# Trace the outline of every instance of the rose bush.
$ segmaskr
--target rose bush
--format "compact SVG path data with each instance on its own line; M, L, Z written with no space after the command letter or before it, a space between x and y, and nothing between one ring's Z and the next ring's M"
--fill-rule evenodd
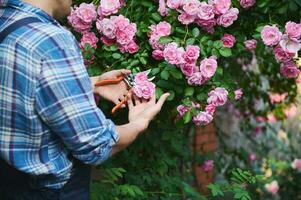
M296 78L300 72L293 58L300 47L300 2L296 0L288 2L264 0L211 0L207 1L191 0L143 0L139 1L107 0L94 1L90 3L77 0L71 14L68 18L68 22L80 44L90 76L101 74L105 71L120 68L130 69L135 73L151 69L151 75L155 76L156 92L153 85L144 83L135 88L137 96L148 98L154 91L158 97L165 92L170 92L169 100L156 120L151 126L148 134L143 135L134 145L100 168L104 171L103 183L93 183L93 190L97 195L96 199L109 199L115 197L122 199L164 199L203 198L189 186L193 181L192 167L189 163L192 155L189 143L193 127L191 123L198 125L205 125L213 121L217 108L229 102L234 102L236 106L235 113L245 119L244 127L250 127L250 116L267 121L279 120L289 116L292 111L291 107L296 97ZM246 188L240 185L231 184L229 191L235 194L239 191L244 194L240 199L247 198ZM272 93L282 94L288 92L287 96L279 103L271 102L269 96ZM126 113L121 112L115 117L116 123L126 121ZM104 111L111 106L101 101L101 107ZM250 185L254 183L251 175L247 181ZM209 162L208 166L213 167L213 162ZM214 164L218 170L218 160ZM211 186L212 192L218 188Z

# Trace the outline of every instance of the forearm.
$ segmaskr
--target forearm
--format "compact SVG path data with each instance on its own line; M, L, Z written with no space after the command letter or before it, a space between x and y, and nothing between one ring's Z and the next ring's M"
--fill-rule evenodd
M127 123L129 124L118 126L116 126L116 132L117 132L119 136L119 140L117 144L113 146L110 156L111 156L119 152L124 149L132 143L138 136L138 135L146 129L149 123L150 122L144 121L139 120L141 121L136 120L138 121Z

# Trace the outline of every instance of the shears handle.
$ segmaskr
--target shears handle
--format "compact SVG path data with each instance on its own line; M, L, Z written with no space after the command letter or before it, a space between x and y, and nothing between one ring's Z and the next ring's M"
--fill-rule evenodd
M125 78L122 76L118 76L117 78L113 79L109 79L101 80L95 83L96 88L98 86L110 85L113 84L117 84L123 80Z
M132 89L130 90L129 91L124 99L122 99L122 101L117 104L111 111L112 114L116 113L116 111L118 111L122 106L122 105L126 104L128 99L131 98L132 93Z

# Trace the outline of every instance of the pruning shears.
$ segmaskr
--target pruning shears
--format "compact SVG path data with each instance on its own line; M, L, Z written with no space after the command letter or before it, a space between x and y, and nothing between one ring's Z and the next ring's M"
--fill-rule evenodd
M132 89L135 85L135 78L136 74L130 74L126 75L118 76L117 78L107 79L101 80L95 83L95 87L103 86L108 85L121 83L119 82L124 81L126 84L130 89L127 94L125 98L120 102L111 110L112 114L116 113L122 106L122 105L126 104L128 99L131 95L132 91ZM149 73L150 75L151 69L148 70L140 73L145 73L148 77ZM154 80L155 77L152 77L147 79L150 81Z

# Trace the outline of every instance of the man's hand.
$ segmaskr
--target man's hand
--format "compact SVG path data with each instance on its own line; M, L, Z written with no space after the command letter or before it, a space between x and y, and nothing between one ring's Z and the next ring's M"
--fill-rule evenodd
M117 84L108 85L96 87L94 86L97 81L108 79L113 79L118 77L119 76L130 74L131 72L130 70L123 69L119 70L113 70L105 73L100 76L95 77L91 77L92 85L93 83L94 93L99 95L108 100L116 104L118 104L124 97L128 92L128 88L127 84L123 81Z

